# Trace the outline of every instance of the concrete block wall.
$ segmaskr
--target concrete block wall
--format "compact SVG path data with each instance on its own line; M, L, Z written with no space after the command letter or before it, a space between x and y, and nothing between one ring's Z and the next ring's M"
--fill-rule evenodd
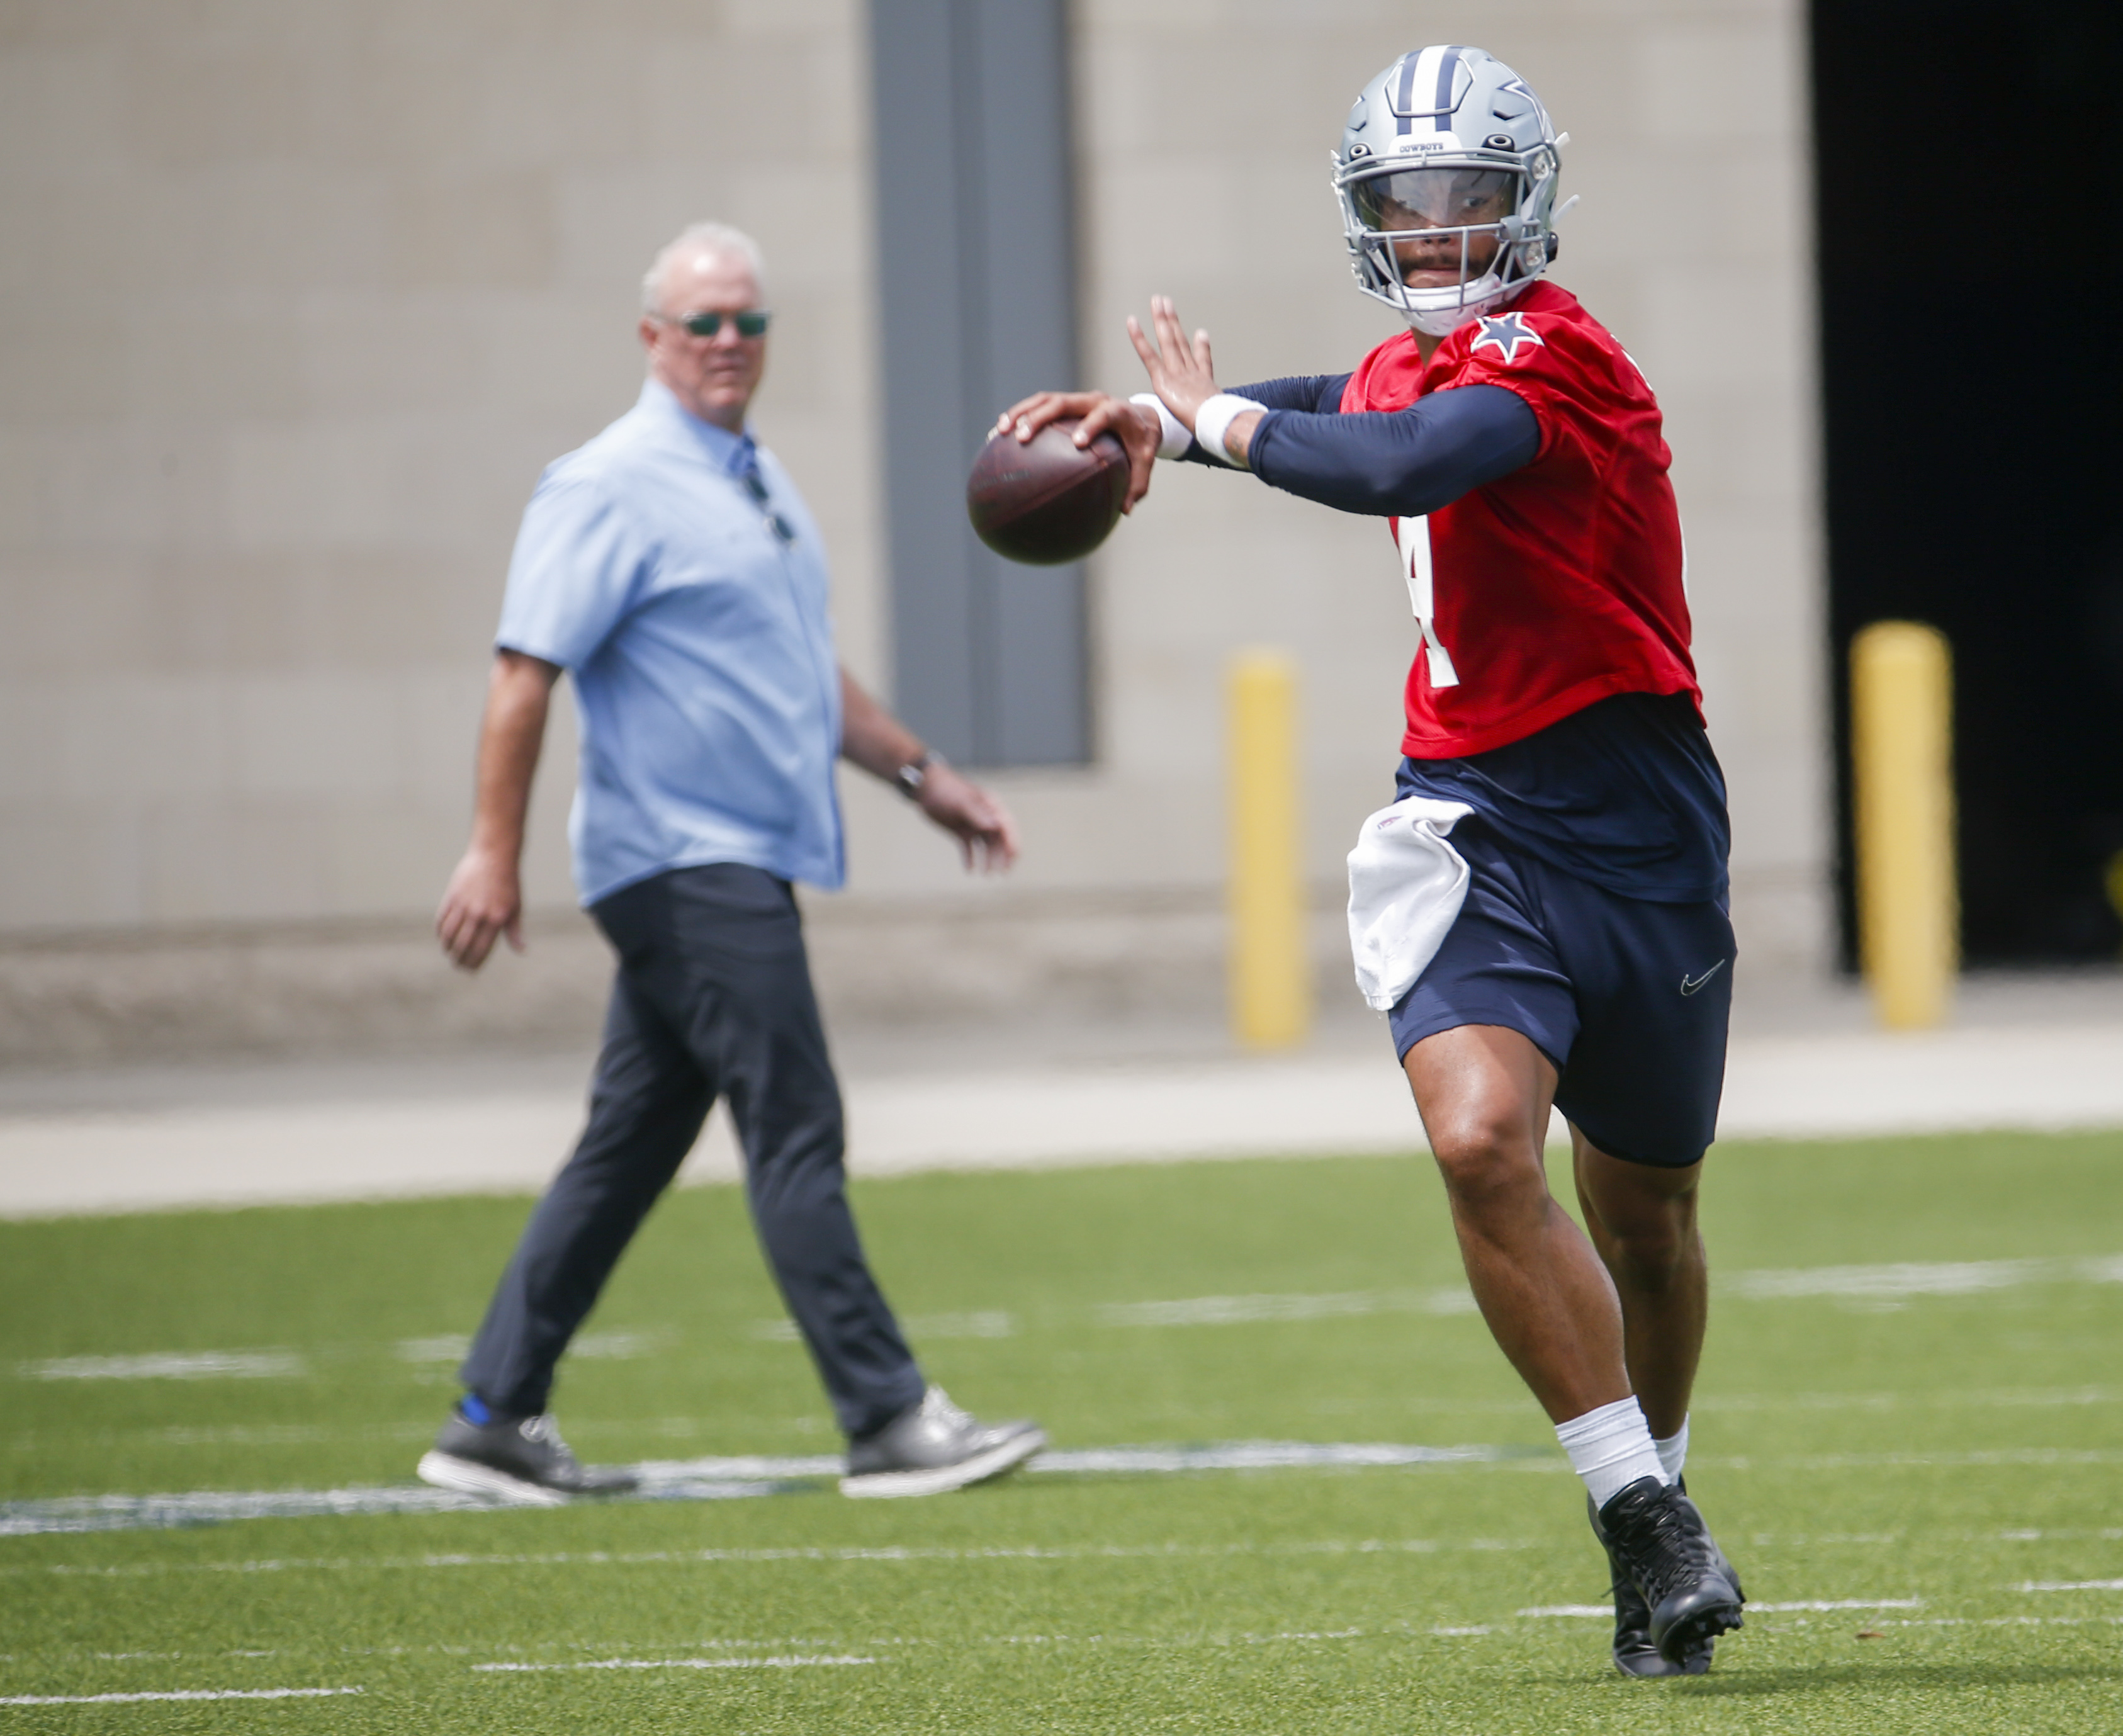
M541 467L626 408L641 374L632 328L638 275L658 243L694 217L723 217L762 239L779 321L757 420L805 486L832 547L843 654L869 680L888 669L878 462L865 67L857 0L617 1L591 10L474 0L209 0L188 8L16 0L0 23L0 1055L17 1060L211 1047L424 1041L593 1027L598 957L568 904L562 827L573 752L564 717L540 780L528 885L554 952L455 980L419 937L462 837L485 655L518 515ZM1484 45L1518 67L1573 134L1565 186L1582 195L1557 274L1628 341L1667 406L1712 720L1734 790L1736 913L1750 955L1818 968L1825 954L1827 862L1801 9L1795 0L1503 0L1408 12L1368 0L1079 0L1074 39L1086 358L1097 383L1136 389L1120 321L1161 289L1215 335L1226 379L1344 368L1392 326L1347 281L1325 160L1357 86L1422 32ZM1413 639L1383 533L1229 476L1171 472L1094 564L1095 764L996 779L1026 824L1028 857L1008 885L972 884L889 791L847 781L854 879L843 898L812 902L828 1002L856 1015L1025 1004L1058 982L1118 1004L1212 1004L1221 861L1220 670L1240 645L1286 645L1304 669L1308 869L1319 890L1322 974L1338 978L1332 903L1355 822L1389 795L1399 685Z

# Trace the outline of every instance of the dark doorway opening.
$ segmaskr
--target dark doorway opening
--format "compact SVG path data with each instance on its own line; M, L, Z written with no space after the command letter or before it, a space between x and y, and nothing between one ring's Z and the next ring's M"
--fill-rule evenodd
M1912 618L1938 625L1953 643L1964 955L1972 965L2114 960L2123 931L2104 886L2108 866L2123 851L2123 224L2116 171L2123 107L2123 5L2117 0L1813 0L1811 16L1833 670L1843 793L1840 849L1846 958L1851 950L1846 669L1851 635L1873 619Z

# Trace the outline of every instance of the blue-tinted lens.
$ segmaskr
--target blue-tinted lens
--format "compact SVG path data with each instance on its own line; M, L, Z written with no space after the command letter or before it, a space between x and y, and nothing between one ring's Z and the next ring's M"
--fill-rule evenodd
M749 310L727 316L717 311L703 311L683 317L677 322L694 335L710 339L718 335L725 317L733 320L738 335L749 339L762 336L768 328L771 315L766 310Z

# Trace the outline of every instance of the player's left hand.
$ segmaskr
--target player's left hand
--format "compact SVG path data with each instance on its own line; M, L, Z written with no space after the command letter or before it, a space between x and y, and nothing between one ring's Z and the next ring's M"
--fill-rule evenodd
M1173 299L1155 295L1151 299L1152 335L1146 335L1132 314L1126 322L1130 339L1148 374L1151 386L1175 417L1192 431L1201 406L1218 392L1209 336L1205 330L1197 330L1189 338L1179 320Z
M930 763L919 791L918 805L931 821L958 838L967 870L997 872L1011 867L1018 856L1019 842L1014 819L998 799L940 759Z

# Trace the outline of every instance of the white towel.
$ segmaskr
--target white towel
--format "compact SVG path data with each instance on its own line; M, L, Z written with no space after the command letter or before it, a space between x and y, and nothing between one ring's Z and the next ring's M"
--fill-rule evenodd
M1356 979L1371 1008L1387 1011L1407 992L1436 954L1462 907L1470 873L1464 860L1446 839L1455 823L1474 810L1465 804L1411 795L1368 817L1347 859L1350 884L1348 921Z

